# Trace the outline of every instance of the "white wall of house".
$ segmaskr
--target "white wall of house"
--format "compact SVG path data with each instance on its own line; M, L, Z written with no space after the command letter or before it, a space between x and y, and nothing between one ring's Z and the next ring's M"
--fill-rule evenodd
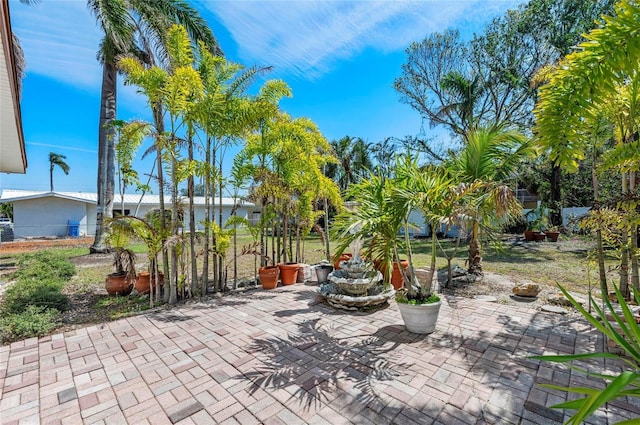
M78 201L71 200L52 197L24 200L14 203L14 234L16 238L28 237L56 236L60 237L68 235L68 221L76 221L81 223L80 231L82 232L82 222L86 223L86 203Z
M55 197L43 197L31 199L14 201L14 234L16 238L41 237L62 237L68 235L68 221L74 221L79 222L79 236L95 236L97 206L91 203ZM205 215L205 207L197 204L195 208L196 218L196 228L199 232L204 230L203 222ZM141 206L138 213L138 217L143 217L148 211L159 208L155 205L147 204ZM224 205L223 210L223 224L231 216L232 207ZM239 207L237 214L246 217L248 213L247 207ZM132 215L136 208L136 204L125 204L125 210L129 210ZM185 211L184 224L186 232L189 228L189 222L188 211ZM216 206L214 216L217 223L218 217L218 209ZM121 209L118 204L115 209Z
M205 221L206 211L204 206L196 206L195 211L196 231L204 231L204 226L203 222ZM222 222L224 227L226 222L229 218L231 216L232 208L231 206L223 206L222 215ZM239 207L235 214L247 218L248 216L248 211L246 207ZM213 213L213 218L216 224L218 223L219 213L219 207L215 206ZM188 209L185 213L184 221L185 225L185 231L189 229L189 216Z
M97 213L97 205L88 203L86 205L86 215L85 220L81 223L80 230L80 236L94 236L96 231Z

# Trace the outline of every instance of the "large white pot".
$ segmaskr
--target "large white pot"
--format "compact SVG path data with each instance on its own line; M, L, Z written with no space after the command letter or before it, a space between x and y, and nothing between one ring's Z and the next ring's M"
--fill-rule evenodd
M441 305L443 301L439 301L435 303L413 305L404 303L397 303L399 309L407 330L412 333L425 334L432 333L435 329L436 323Z

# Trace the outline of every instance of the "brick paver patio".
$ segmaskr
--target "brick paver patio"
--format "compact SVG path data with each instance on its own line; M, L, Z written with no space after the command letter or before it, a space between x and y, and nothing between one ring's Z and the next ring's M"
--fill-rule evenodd
M545 406L566 400L567 394L538 387L536 383L581 384L587 378L564 367L527 359L528 354L581 352L603 348L603 337L583 321L544 313L528 308L447 297L441 311L436 333L424 337L406 332L394 302L387 308L368 313L338 311L319 301L315 287L299 284L270 291L256 290L165 311L156 312L42 338L34 338L0 347L0 424L26 423L67 424L217 424L382 424L387 423L410 424L558 424L568 417ZM603 424L640 416L640 403L632 399L612 402L591 421ZM616 369L615 363L606 363L609 370Z

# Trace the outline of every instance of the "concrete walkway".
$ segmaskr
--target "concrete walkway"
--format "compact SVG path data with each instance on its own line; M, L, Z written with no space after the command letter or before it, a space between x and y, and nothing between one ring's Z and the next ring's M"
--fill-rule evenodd
M603 349L603 338L583 321L539 312L533 309L449 297L442 307L436 333L424 337L406 332L395 304L368 314L338 311L320 302L315 287L299 284L270 291L257 290L227 296L205 303L195 303L173 310L156 312L39 339L35 338L0 347L0 423L103 424L299 424L431 424L558 424L568 417L545 406L566 400L567 394L538 387L539 383L584 385L586 377L564 367L526 359L531 354L571 353ZM640 403L634 399L612 402L591 421L604 424L640 416ZM607 370L616 370L616 364L607 362Z

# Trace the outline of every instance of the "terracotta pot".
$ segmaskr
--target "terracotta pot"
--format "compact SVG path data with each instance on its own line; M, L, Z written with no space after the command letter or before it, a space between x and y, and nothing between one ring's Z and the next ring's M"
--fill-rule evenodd
M546 236L544 232L536 232L535 231L534 238L536 242L543 241L544 241Z
M259 276L263 289L273 289L277 287L278 282L279 270L279 266L267 266L259 268Z
M395 290L401 289L403 286L403 278L401 273L397 262L393 262L393 267L391 277L391 284ZM386 277L386 267L382 264L380 260L375 260L374 263L375 268L379 271ZM409 264L407 260L399 260L404 270L406 270Z
M546 233L545 231L546 237L546 239L551 242L557 242L560 232L556 231L547 231Z
M147 294L150 292L151 285L150 280L150 273L145 271L138 273L135 284L135 288L138 293L142 295ZM163 273L159 271L157 280L159 284L163 284Z
M347 261L352 258L352 254L348 253L344 253L340 255L340 256L334 263L334 268L335 270L339 270L341 269L340 264L343 261Z
M524 233L524 237L526 241L534 241L535 239L535 232L531 230L525 230Z
M397 262L393 262L393 267L391 279L391 283L395 290L402 288L404 280L398 264ZM407 260L401 260L401 264L405 272L409 264Z
M297 277L299 268L299 264L291 262L289 263L283 263L279 264L280 272L280 279L283 285L291 285L297 283Z
M112 273L107 276L105 283L105 287L109 295L114 295L125 296L130 294L133 288L133 281L129 280L124 274Z

